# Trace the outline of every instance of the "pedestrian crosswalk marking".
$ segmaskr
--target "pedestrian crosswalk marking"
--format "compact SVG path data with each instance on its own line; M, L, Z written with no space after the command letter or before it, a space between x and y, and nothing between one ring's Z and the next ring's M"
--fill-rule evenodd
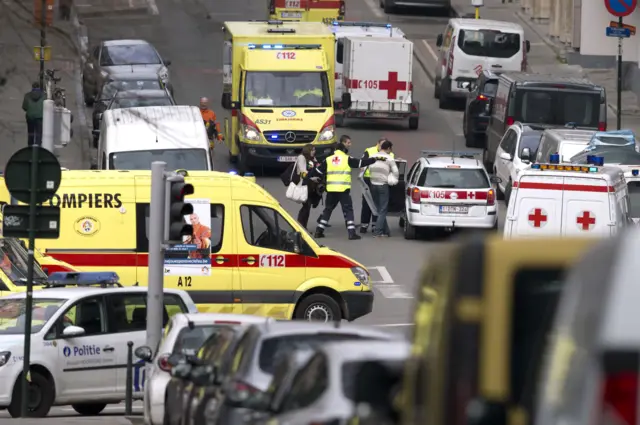
M370 266L366 268L372 273L371 282L372 288L381 294L384 298L393 299L412 299L415 297L401 284L396 284L391 275L385 266Z

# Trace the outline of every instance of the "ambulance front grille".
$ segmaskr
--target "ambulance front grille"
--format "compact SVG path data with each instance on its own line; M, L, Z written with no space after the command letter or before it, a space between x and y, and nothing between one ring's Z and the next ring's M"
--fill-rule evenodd
M282 130L280 131L267 131L263 132L265 138L268 142L275 143L281 143L285 144L292 143L309 143L313 142L316 138L318 132L312 131L302 131Z

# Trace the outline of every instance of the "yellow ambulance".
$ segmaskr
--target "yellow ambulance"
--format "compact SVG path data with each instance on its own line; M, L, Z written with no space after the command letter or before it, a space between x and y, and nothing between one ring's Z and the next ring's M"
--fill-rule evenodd
M185 218L194 228L194 235L199 241L198 249L187 252L167 250L164 262L164 287L186 289L201 311L252 314L284 319L331 320L341 319L352 320L372 312L373 294L369 285L369 273L360 263L340 253L320 245L282 207L275 198L250 179L227 173L202 171L186 173L186 181L194 185L195 193L187 199L194 205L194 214ZM61 186L50 204L61 207L60 239L38 240L38 247L48 255L71 264L82 271L115 271L123 285L148 285L148 229L150 193L150 171L75 171L63 170Z
M320 160L332 154L336 139L333 107L334 79L335 38L328 26L318 22L295 22L270 21L266 22L226 22L224 26L225 36L223 51L223 84L222 107L231 111L231 118L225 118L225 141L230 151L232 162L239 162L243 167L284 165L294 161L304 145L310 143L316 144L316 153Z
M345 0L269 0L268 4L269 12L269 19L273 20L294 21L322 22L327 24L336 21L344 21L345 17Z

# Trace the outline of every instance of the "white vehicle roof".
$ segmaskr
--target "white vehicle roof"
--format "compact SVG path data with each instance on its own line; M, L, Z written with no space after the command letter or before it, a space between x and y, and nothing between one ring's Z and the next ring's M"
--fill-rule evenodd
M209 149L206 131L199 109L194 106L154 106L146 107L125 108L105 111L104 116L107 138L107 148L109 152L120 152L143 151L162 149L191 149L196 148Z
M546 178L551 177L563 177L572 178L606 180L608 183L613 184L624 178L621 168L615 167L599 167L591 165L562 163L560 164L546 164L532 164L530 167L523 170L518 174L518 180L522 180L525 177L537 176ZM581 169L585 171L564 171L568 169ZM559 167L555 171L554 167Z
M330 359L338 360L342 363L353 361L382 360L400 360L405 358L410 354L411 344L406 341L401 340L395 341L370 341L372 340L360 341L350 341L330 342L322 345L318 351L325 352Z
M561 140L570 141L584 141L589 142L593 136L596 132L595 131L575 129L548 129L543 132L552 135Z
M426 162L427 166L434 168L446 168L452 165L455 165L462 169L484 169L482 162L477 157L475 152L459 152L437 151L423 151L423 156L420 161Z
M453 26L457 26L466 29L476 30L489 29L516 32L523 34L523 29L521 25L512 22L482 19L453 18L449 20Z
M189 322L193 323L195 326L200 325L233 324L238 324L243 323L247 324L254 323L262 323L270 319L261 316L236 314L212 313L178 313L173 316L174 325L181 328L188 326Z
M118 287L112 286L104 288L98 287L72 287L65 287L51 288L38 290L33 292L33 299L78 299L94 295L133 293L147 292L148 288L141 286ZM191 299L187 292L182 290L165 288L163 292L166 294L174 294ZM26 292L18 292L2 297L2 299L20 299L26 297Z
M406 38L405 33L400 28L392 26L391 24L364 22L350 22L342 23L336 22L329 26L337 38L348 36L384 37Z
M136 39L124 39L120 40L108 40L103 42L103 45L107 47L112 46L117 46L140 45L150 45L150 43L144 40Z

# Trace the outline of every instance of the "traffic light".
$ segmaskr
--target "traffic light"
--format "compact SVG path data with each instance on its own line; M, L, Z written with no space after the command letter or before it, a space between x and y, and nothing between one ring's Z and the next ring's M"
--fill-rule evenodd
M185 203L185 196L194 194L194 189L193 185L186 183L183 176L176 174L166 178L165 236L165 243L174 244L179 244L183 243L183 236L190 236L193 232L193 227L185 222L184 216L193 214L194 210L193 205L189 203Z

